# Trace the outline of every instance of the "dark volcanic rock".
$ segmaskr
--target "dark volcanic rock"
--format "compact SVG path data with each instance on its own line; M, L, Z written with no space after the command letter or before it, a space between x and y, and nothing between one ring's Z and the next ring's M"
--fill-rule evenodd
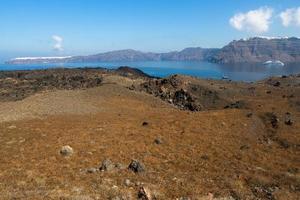
M0 101L4 101L19 100L23 99L35 93L43 90L60 89L72 89L89 88L99 86L102 84L102 76L101 74L105 72L103 69L63 69L50 69L48 70L24 71L14 71L0 72L2 74L2 78L0 80L0 88L4 89L5 93L0 91Z
M235 102L225 106L224 108L227 109L231 108L229 109L235 109L233 108L238 109L248 108L246 106L246 105L245 101L237 101Z
M196 111L213 109L222 108L229 103L227 100L220 98L218 92L213 89L210 89L209 86L203 86L199 84L188 81L186 81L186 77L176 75L163 79L153 79L141 84L137 90L141 90L160 98L165 101L178 107L179 108L192 111Z
M292 125L294 123L291 116L291 113L287 112L285 115L285 124L288 125Z
M149 189L145 187L140 187L138 193L138 200L150 200L155 199L157 198L152 198L152 197L151 193Z
M136 160L132 160L128 167L128 169L136 173L140 173L145 171L145 168L143 164Z
M278 81L276 81L273 85L273 86L278 87L282 84Z
M144 122L143 121L142 126L148 126L150 124L148 122Z
M253 113L248 113L245 115L249 118L253 116Z
M278 144L282 147L286 149L290 147L291 145L287 140L283 139L278 139L276 140Z
M159 145L163 143L161 139L160 138L156 138L154 141L155 144Z
M193 111L200 111L201 109L200 105L195 104L195 101L191 95L191 94L186 91L182 89L176 91L172 100L172 101L174 104L186 109Z
M77 89L90 88L100 86L102 85L104 75L107 74L123 76L133 79L148 79L151 77L137 69L126 67L121 67L116 70L109 70L102 68L95 68L73 69L49 69L45 70L23 71L4 71L0 72L0 88L3 90L0 90L0 101L8 101L21 100L37 92L45 90L60 89L66 90Z
M266 112L264 117L267 122L270 123L273 128L278 128L279 118L273 113L268 112L267 114Z
M275 87L279 87L281 84L281 82L275 79L271 78L267 80L266 83L270 85Z
M128 66L122 66L115 70L115 72L119 74L120 75L128 77L139 77L150 78L152 77L142 71L136 68L126 67Z

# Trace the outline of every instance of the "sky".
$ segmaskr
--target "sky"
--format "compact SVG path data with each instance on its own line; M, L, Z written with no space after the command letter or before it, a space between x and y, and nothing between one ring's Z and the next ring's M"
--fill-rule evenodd
M178 50L188 47L221 47L235 39L256 36L300 36L300 0L190 0L40 0L0 0L0 60L16 57L27 56L51 56L84 55L123 49L132 49L144 51L163 52Z

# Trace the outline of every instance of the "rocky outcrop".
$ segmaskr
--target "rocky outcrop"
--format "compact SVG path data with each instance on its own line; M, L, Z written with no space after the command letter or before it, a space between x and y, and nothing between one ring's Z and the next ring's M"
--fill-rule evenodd
M102 84L104 75L115 75L125 77L131 79L147 79L151 77L139 70L134 68L125 67L121 67L115 70L110 70L102 68L71 69L50 69L46 70L26 71L6 71L0 72L0 101L22 100L27 97L40 91L46 90L57 89L68 89L66 90L75 89L90 88L99 86Z
M165 101L178 107L185 110L195 111L215 109L220 109L226 106L230 102L222 98L221 98L218 91L208 85L202 84L193 79L178 75L174 75L164 79L153 79L140 85L139 87L134 89L144 91L158 97Z
M117 74L123 76L128 77L132 77L136 78L140 77L147 78L152 78L151 76L138 69L129 67L127 66L122 66L118 68L115 71Z

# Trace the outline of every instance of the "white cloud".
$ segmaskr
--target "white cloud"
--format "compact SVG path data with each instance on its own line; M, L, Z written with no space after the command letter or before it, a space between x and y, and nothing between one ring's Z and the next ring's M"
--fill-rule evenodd
M300 26L300 7L296 8L293 8L287 9L284 11L279 14L281 15L279 15L282 21L282 25L286 27L291 26L289 25L293 25Z
M269 27L273 13L273 9L266 7L262 7L260 8L255 10L251 10L245 13L239 13L233 16L229 21L231 26L240 31L245 31L259 33L267 32L269 29Z
M63 39L62 37L57 35L53 35L52 38L54 41L53 49L57 51L63 51L64 49L62 44L63 40Z

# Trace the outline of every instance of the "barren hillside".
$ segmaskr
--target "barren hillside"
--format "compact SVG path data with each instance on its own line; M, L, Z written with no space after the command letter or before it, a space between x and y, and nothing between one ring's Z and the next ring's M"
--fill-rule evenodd
M122 68L116 71L110 71L102 69L68 70L62 69L38 71L0 72L0 199L65 199L69 200L112 199L163 199L198 200L280 199L300 199L300 176L299 172L300 160L300 76L293 76L272 78L255 83L242 83L213 80L202 80L185 76L172 76L165 79L155 79L131 68Z

